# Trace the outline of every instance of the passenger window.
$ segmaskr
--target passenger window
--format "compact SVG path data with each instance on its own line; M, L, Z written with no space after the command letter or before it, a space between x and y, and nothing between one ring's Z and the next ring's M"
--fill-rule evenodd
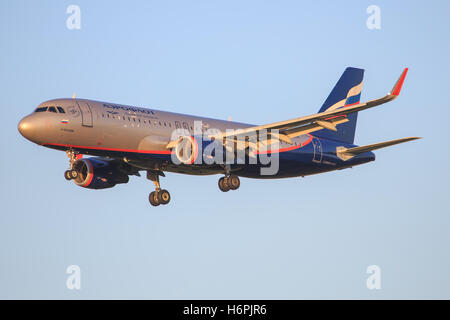
M61 113L65 113L65 111L62 107L58 106L57 107L57 108L60 114Z
M52 106L48 108L48 111L51 112L57 113L56 108Z
M186 122L183 122L183 127L184 129L189 131L189 127Z
M178 129L182 128L181 127L181 125L179 121L175 121L175 127Z
M46 112L47 111L47 107L40 107L36 109L35 112Z

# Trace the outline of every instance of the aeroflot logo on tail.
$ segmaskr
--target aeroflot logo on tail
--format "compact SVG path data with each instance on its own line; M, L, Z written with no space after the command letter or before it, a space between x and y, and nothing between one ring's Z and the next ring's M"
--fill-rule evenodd
M216 164L224 166L234 164L251 164L260 165L260 171L261 175L275 175L279 169L279 152L280 148L278 139L274 138L278 136L278 130L259 130L258 135L254 134L248 135L231 135L236 130L228 130L223 134L219 129L209 128L205 130L202 121L194 121L194 136L187 129L179 128L172 131L171 138L168 148L172 149L171 156L172 162L177 165L194 165L199 164L214 165Z

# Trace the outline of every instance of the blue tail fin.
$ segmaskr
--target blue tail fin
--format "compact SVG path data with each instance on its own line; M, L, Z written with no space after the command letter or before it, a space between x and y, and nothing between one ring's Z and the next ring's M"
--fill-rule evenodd
M332 110L359 103L363 80L364 70L350 67L347 67L344 72L328 97L318 112L323 112L327 110ZM313 134L318 137L319 137L343 142L353 144L354 140L357 118L357 113L353 113L346 116L350 121L337 125L337 132L324 129Z

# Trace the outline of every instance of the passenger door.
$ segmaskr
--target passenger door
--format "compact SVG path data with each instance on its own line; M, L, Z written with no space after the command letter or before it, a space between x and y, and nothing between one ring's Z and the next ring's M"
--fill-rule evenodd
M88 127L93 127L93 120L92 111L90 106L87 102L83 101L77 101L77 103L80 109L82 117L82 125Z

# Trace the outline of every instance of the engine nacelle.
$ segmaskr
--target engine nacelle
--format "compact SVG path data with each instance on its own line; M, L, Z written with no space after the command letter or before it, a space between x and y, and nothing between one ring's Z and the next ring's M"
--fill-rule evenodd
M73 165L73 169L78 173L77 177L73 181L79 186L91 189L102 189L111 188L120 183L127 183L129 180L129 175L121 170L118 165L104 159L97 158L78 159Z
M198 157L199 147L197 140L192 136L183 136L179 138L179 139L173 150L175 156L179 163L186 164L193 164Z
M180 136L178 140L172 150L174 158L171 158L175 164L185 164L189 165L198 164L205 164L205 159L210 158L215 155L215 150L221 149L222 153L223 148L221 144L219 144L212 140L204 139L200 136L193 136L183 135L185 136Z
M199 136L191 136L185 135L179 137L172 149L172 162L176 164L195 165L205 165L222 164L226 161L229 163L243 163L239 162L243 158L248 157L248 149L240 149L244 152L240 152L236 157L236 152L238 149L239 145L232 141L225 146L219 141Z

